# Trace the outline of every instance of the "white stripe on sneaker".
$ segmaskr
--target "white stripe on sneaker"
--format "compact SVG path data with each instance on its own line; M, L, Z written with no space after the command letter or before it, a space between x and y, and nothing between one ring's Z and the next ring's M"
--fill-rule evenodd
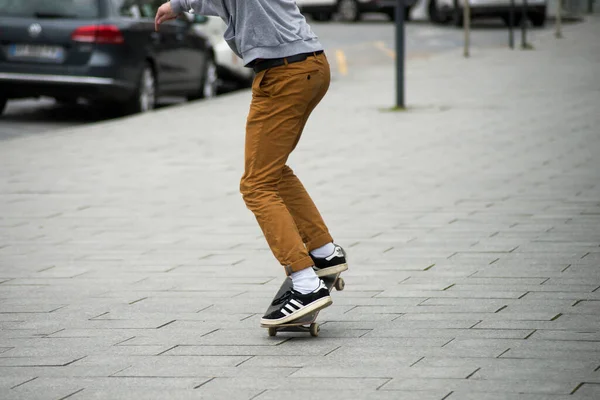
M281 309L284 310L285 310L291 313L292 313L298 310L292 306L292 305L288 303Z
M297 307L297 309L299 309L303 307L303 305L296 300L291 298L290 303Z

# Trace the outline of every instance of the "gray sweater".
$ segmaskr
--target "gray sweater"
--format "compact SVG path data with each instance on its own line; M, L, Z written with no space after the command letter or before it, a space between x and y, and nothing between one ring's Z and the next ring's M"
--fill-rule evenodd
M223 19L228 25L224 38L236 55L242 58L246 66L256 58L280 58L302 53L316 52L323 49L320 43L296 5L295 0L170 0L174 13L191 12L201 15L217 16Z

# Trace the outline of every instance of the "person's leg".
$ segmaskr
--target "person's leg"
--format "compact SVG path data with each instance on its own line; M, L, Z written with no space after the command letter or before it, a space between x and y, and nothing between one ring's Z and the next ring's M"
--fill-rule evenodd
M333 240L322 217L310 196L301 182L288 165L284 166L281 180L279 184L279 193L295 222L306 246L309 252L332 242ZM321 54L314 61L322 66L322 75L313 76L309 79L318 79L323 81L318 85L319 91L312 99L308 105L303 116L298 137L299 139L312 112L326 94L330 84L330 69L329 64L325 55Z
M282 178L279 185L279 191L280 195L295 221L301 236L315 264L314 268L318 276L332 275L347 270L346 254L340 246L334 244L331 236L317 208L300 181L287 164L283 171ZM323 64L325 75L325 81L321 88L321 92L313 98L305 113L300 130L302 132L312 112L322 99L328 90L330 78L329 64L324 54L317 57L316 62Z
M305 122L307 111L316 98L322 95L322 90L327 76L324 65L313 57L309 57L306 61L263 71L257 74L253 87L253 97L247 123L245 157L245 171L240 187L246 205L254 214L274 255L285 268L287 275L315 265L305 246L295 221L280 194L280 185L289 155L297 144Z
M308 252L334 241L323 219L317 208L301 182L293 172L290 167L286 166L283 168L282 178L279 185L279 193L285 205L293 218Z

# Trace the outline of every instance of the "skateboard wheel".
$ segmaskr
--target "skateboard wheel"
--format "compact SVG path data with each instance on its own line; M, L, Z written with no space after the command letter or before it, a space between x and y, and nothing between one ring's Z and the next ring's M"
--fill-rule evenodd
M336 290L341 291L343 291L345 287L345 282L343 278L339 278L336 283L335 286Z
M320 327L318 323L312 323L310 326L310 332L311 336L316 337L318 336L320 331Z
M276 329L271 327L272 328L268 328L268 335L272 337L276 336L277 335L277 331Z

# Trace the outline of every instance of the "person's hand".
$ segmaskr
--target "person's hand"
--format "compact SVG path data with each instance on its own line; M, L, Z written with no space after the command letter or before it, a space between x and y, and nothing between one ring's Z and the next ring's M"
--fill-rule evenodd
M158 31L159 29L159 25L164 22L170 20L177 18L177 14L174 13L172 8L170 2L166 2L160 6L157 12L155 19L155 30Z

